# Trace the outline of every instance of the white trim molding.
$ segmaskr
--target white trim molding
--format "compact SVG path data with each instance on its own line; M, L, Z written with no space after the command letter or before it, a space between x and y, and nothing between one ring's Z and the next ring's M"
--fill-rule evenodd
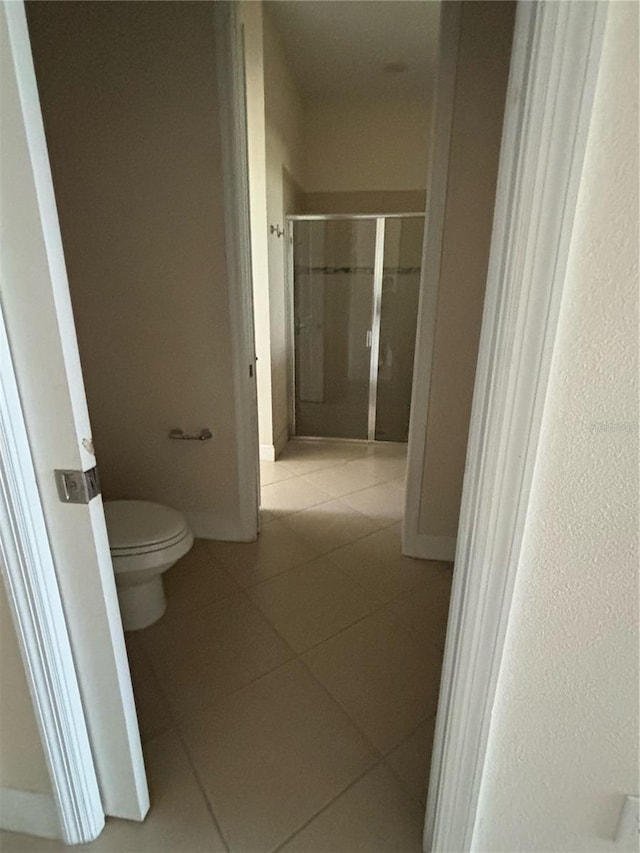
M431 535L419 533L407 538L403 546L403 554L414 558L441 561L454 562L456 547L456 539L453 537Z
M53 789L51 801L55 806L57 835L69 844L85 843L97 838L104 825L104 816L68 634L33 466L3 318L0 313L0 546L3 578L7 592ZM3 807L0 817L14 823L1 824L7 828L50 836L53 832L51 807L41 811L33 807L45 802L14 791Z
M449 621L428 798L424 843L424 851L472 851L473 837L490 724L516 575L544 404L606 16L606 3L520 2L517 11L486 296L471 423Z
M225 0L214 3L215 43L217 59L218 90L225 218L225 247L232 343L232 363L236 424L236 459L239 487L240 517L238 528L230 538L239 541L252 541L257 538L259 526L259 483L255 337L253 323L253 311L247 134L243 42L239 19L239 4Z
M413 374L407 460L407 474L402 532L402 552L409 556L432 560L453 559L455 539L447 557L440 556L442 549L431 550L432 537L421 534L419 528L433 357L449 167L451 134L453 118L460 30L461 4L456 0L443 3L440 27L440 53L432 131L433 135L430 157L419 301Z

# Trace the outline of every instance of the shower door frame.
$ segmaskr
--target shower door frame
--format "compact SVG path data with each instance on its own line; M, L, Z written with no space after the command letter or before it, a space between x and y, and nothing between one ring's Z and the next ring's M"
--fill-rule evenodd
M287 238L287 283L289 374L290 414L289 428L291 436L307 440L314 440L326 438L326 436L296 436L296 368L295 301L294 228L296 222L309 221L351 221L362 220L375 221L376 225L374 253L373 276L372 310L371 314L368 411L367 424L367 439L334 438L332 440L358 442L375 442L377 410L380 334L382 305L386 219L398 219L425 218L425 212L409 212L405 213L351 214L299 214L286 216Z

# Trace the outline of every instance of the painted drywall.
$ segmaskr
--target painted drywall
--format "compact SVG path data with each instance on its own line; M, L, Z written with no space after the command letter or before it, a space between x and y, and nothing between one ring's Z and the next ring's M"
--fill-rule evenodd
M426 192L422 190L393 191L375 190L368 191L364 190L353 192L312 192L305 193L302 202L301 213L336 214L340 213L351 214L363 214L424 212L426 205Z
M304 187L307 192L350 192L379 190L397 192L425 189L427 176L430 121L430 105L425 99L414 97L382 99L372 92L369 99L334 98L326 100L317 99L305 104L304 128Z
M598 851L637 850L637 841L626 847L613 842L624 793L638 794L638 596L637 557L638 515L638 289L638 5L611 2L590 129L534 481L506 646L493 713L474 849L480 851Z
M257 359L256 374L259 440L261 452L273 456L273 427L272 408L270 312L266 167L265 88L264 80L263 5L261 0L242 0L238 8L243 31L248 153L248 165L254 319L254 333Z
M454 99L439 282L435 323L418 531L425 536L442 537L453 545L457 532L463 476L487 271L506 90L510 59L515 3L483 1L462 3L457 74Z
M275 459L288 440L289 406L289 370L288 357L289 303L286 284L287 244L283 232L286 214L298 212L302 192L301 185L302 161L302 101L287 62L279 36L271 21L265 4L249 0L240 4L240 16L244 33L250 199L252 242L254 317L257 363L257 383L260 454L265 459ZM271 234L270 225L278 229Z
M268 4L264 4L263 22L264 80L266 135L266 183L268 224L285 229L285 214L297 211L285 209L285 203L294 205L299 193L288 192L285 200L285 169L290 180L299 186L301 181L303 156L303 108L302 99L286 58L278 33L269 15ZM289 341L290 311L287 283L287 236L269 232L268 239L269 294L271 350L272 421L274 456L278 455L288 440L289 403L288 399L289 377L288 345Z
M184 511L197 535L225 539L235 539L239 514L225 258L223 205L212 4L187 2L59 3L28 3L28 16L98 464L105 498L134 498L160 501ZM211 442L170 442L168 432L176 426L190 432L209 427L215 435Z
M41 741L27 684L22 660L4 586L0 582L0 787L46 794L50 794L52 789Z

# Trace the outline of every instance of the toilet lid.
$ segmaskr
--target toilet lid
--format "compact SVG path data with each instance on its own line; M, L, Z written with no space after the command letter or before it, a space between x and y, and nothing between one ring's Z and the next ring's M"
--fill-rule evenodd
M187 524L181 513L169 507L148 501L128 500L116 500L103 503L111 554L117 553L151 550L167 547L182 539L188 532Z

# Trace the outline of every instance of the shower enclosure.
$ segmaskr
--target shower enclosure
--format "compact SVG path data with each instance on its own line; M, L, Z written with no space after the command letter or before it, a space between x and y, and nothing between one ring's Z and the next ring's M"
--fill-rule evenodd
M288 216L291 232L289 269L293 279L294 405L292 432L298 436L405 442L408 433L424 222L424 214L401 214L382 216Z

